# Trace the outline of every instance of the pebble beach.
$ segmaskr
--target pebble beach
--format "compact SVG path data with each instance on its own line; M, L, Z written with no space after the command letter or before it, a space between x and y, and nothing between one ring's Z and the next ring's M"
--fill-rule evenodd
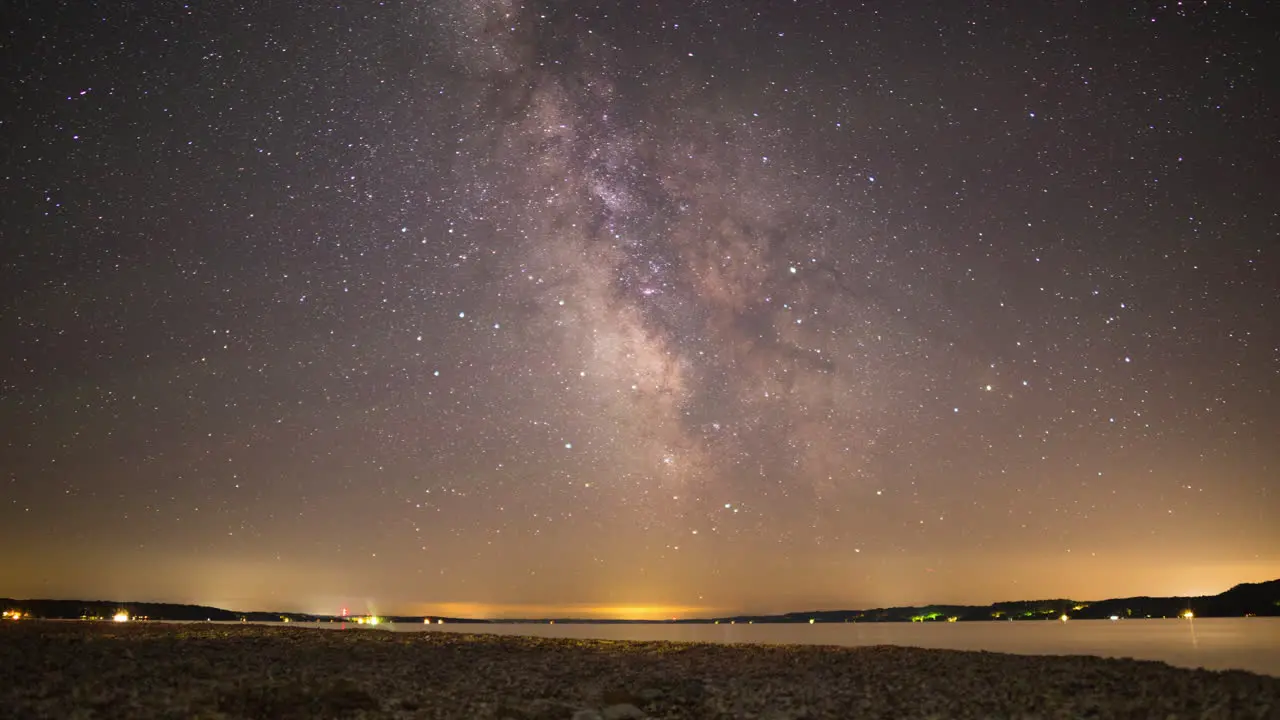
M613 720L665 718L798 720L824 718L1210 718L1227 720L1280 718L1280 679L1240 671L1218 672L1175 668L1162 663L1077 656L1030 656L878 646L857 648L563 640L439 632L397 633L366 629L333 630L245 625L20 621L0 624L0 718L19 720L45 718L476 718L498 720Z

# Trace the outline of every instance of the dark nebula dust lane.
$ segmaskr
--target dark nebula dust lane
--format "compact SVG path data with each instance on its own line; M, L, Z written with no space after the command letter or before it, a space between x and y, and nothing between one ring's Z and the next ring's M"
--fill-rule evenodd
M1275 489L1280 369L1277 257L1275 83L1263 68L1268 10L1219 6L1031 3L1001 10L932 4L894 8L824 2L644 3L642 7L508 0L448 0L359 7L142 6L7 9L0 212L0 428L0 546L29 548L0 562L0 595L121 597L325 612L337 607L489 615L574 613L642 617L1038 597L1201 594L1280 574Z

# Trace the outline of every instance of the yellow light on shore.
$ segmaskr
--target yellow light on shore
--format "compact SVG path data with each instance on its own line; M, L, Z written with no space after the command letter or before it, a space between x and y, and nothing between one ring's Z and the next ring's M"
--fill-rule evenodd
M122 611L115 614L111 619L115 622L125 622L129 621L130 617L127 612Z
M1064 622L1064 623L1068 621L1069 620L1069 616L1065 613L1060 616L1060 621Z
M1186 610L1182 615L1183 618L1188 619L1194 619L1194 613L1190 610Z
M20 610L13 610L9 611L3 611L3 617L8 619L17 620L22 618L23 614Z

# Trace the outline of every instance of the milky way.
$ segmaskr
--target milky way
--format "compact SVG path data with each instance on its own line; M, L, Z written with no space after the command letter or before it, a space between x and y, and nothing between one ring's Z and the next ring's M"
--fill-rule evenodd
M806 176L814 170L797 166L807 151L785 133L786 116L763 121L737 98L716 89L713 76L684 57L665 61L654 48L626 48L627 40L603 41L579 16L502 5L468 6L459 9L465 38L456 60L475 85L476 122L492 129L458 166L475 206L491 203L495 235L513 234L519 249L504 274L499 306L515 301L532 309L518 321L532 324L538 335L561 339L557 366L584 379L585 391L570 390L573 413L595 427L587 446L600 473L624 452L629 478L601 477L600 482L646 493L668 487L734 495L746 489L767 498L768 476L789 477L786 495L806 494L803 484L825 484L832 472L846 473L895 420L885 399L899 389L889 371L894 357L910 351L910 336L885 339L875 296L858 297L858 274L870 275L878 260L864 216L873 205L853 178ZM671 55L680 29L671 21L658 45ZM554 48L576 45L568 54Z
M1265 23L1239 9L1038 5L1001 10L847 7L839 3L658 3L639 8L509 0L449 0L365 7L109 9L94 19L51 7L14 20L18 69L7 82L3 228L2 545L33 549L0 564L0 595L121 597L327 612L339 607L488 614L675 615L1027 597L1203 593L1280 574L1276 514L1277 243L1274 85L1261 69Z

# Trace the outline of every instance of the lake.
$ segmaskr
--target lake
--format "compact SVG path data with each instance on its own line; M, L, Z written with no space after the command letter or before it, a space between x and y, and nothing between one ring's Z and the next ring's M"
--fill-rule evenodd
M1216 670L1239 669L1280 677L1280 618L1208 618L1200 619L1153 619L990 622L759 624L525 624L381 624L376 629L397 632L455 632L584 639L688 641L693 642L811 644L846 646L894 645L928 648L1048 655L1087 655L1157 660L1176 666ZM351 623L293 623L300 626L333 629L367 628Z

